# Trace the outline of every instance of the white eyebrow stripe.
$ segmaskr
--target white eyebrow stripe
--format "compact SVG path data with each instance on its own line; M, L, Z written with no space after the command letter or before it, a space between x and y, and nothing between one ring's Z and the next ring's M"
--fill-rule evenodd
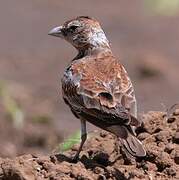
M73 25L80 26L80 22L76 20L77 21L73 21L68 23L68 27L72 26Z

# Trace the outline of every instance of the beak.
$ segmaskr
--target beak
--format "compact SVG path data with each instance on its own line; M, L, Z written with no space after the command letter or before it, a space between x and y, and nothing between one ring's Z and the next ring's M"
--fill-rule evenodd
M57 26L59 27L56 27L51 30L49 30L51 31L47 34L50 35L58 37L63 38L63 35L61 29L62 31L62 26Z

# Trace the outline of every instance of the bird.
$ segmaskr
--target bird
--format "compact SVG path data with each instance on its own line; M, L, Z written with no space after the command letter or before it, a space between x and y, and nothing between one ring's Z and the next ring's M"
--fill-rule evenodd
M81 125L81 142L78 150L73 158L74 161L79 159L80 153L87 138L87 134L86 121L94 125L115 135L123 148L124 152L131 157L144 157L146 154L145 148L136 136L135 129L141 125L141 121L137 117L137 103L132 83L127 72L119 59L114 56L111 49L111 45L108 40L99 22L95 19L88 16L79 16L67 21L60 26L54 28L47 34L64 39L77 49L77 55L71 60L69 65L65 69L63 76L61 80L62 84L62 94L64 101L70 108L76 118L80 119Z

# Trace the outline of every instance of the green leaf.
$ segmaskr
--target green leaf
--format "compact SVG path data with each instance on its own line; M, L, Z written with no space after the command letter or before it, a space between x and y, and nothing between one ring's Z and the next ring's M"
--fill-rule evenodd
M81 135L80 131L78 131L73 134L68 138L61 144L60 145L60 151L62 151L63 152L68 150L71 149L72 146L76 144L80 143L81 139Z
M2 104L4 107L6 112L9 116L13 123L13 126L16 128L22 128L24 123L24 113L20 107L10 94L7 87L3 82L0 82L0 96L2 99Z

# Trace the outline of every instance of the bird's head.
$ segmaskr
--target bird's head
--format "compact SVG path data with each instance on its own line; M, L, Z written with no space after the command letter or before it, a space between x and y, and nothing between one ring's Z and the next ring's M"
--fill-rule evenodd
M56 27L52 29L49 33L49 35L55 36L64 39L69 42L77 49L80 51L81 50L91 48L91 49L96 48L109 48L109 43L105 35L105 34L100 25L95 19L85 16L81 16L74 19L70 20L66 22L61 26Z

